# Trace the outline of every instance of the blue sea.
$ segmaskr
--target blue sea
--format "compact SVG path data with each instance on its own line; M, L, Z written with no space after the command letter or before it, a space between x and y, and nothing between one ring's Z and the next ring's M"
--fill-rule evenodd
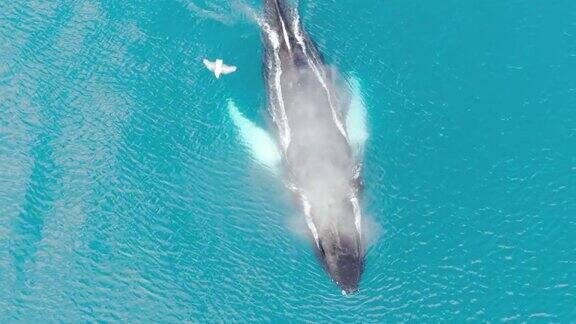
M367 250L365 270L358 293L346 297L323 271L306 236L294 228L300 215L280 179L261 167L247 150L226 105L229 100L258 128L268 124L262 65L263 47L256 19L263 7L259 0L39 1L0 1L0 323L71 322L464 322L576 322L576 2L572 0L442 0L301 0L298 4L304 26L323 53L328 64L359 81L367 113L368 140L365 145L363 210L380 234ZM222 58L239 70L217 80L202 64L203 58Z

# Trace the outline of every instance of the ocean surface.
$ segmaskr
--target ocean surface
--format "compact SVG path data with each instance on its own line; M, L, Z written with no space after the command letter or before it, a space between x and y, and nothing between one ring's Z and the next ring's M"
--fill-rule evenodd
M461 321L564 322L576 321L576 2L572 0L399 1L395 0L300 0L299 7L304 25L329 62L343 75L357 77L367 111L369 136L364 155L364 211L380 234L367 251L365 271L357 294L344 297L318 264L310 243L298 229L299 214L279 179L256 163L243 144L226 104L231 99L244 118L263 128L267 121L260 32L255 20L263 6L258 0L0 1L0 323L15 322L332 322ZM200 63L206 57L238 66L237 72L217 80Z

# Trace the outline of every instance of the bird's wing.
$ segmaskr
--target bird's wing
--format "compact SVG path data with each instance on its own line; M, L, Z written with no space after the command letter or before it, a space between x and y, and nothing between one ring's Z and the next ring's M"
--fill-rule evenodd
M238 69L236 68L238 67L234 66L223 65L222 68L222 74L227 74L235 72Z
M216 64L213 62L211 62L206 59L204 59L203 62L206 67L207 68L212 71L216 68Z

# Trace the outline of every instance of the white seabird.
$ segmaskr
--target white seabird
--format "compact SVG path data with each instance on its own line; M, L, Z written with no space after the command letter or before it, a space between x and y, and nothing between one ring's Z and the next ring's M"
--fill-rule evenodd
M203 62L207 69L213 72L214 72L215 75L217 79L221 76L219 75L229 74L234 72L237 70L236 66L229 66L224 64L222 59L216 59L216 61L212 62L204 58Z

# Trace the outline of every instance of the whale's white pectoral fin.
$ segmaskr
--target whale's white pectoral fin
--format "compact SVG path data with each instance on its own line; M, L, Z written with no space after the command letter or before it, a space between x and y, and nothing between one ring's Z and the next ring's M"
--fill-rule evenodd
M228 108L230 116L239 133L243 145L248 149L249 149L252 156L257 162L267 168L274 173L278 172L281 160L281 154L276 143L271 135L248 119L241 113L233 101L229 99L228 102Z
M360 83L356 76L352 76L348 78L348 82L351 88L351 98L350 105L346 117L346 128L349 140L356 157L361 160L365 143L369 136L367 124L367 111Z

